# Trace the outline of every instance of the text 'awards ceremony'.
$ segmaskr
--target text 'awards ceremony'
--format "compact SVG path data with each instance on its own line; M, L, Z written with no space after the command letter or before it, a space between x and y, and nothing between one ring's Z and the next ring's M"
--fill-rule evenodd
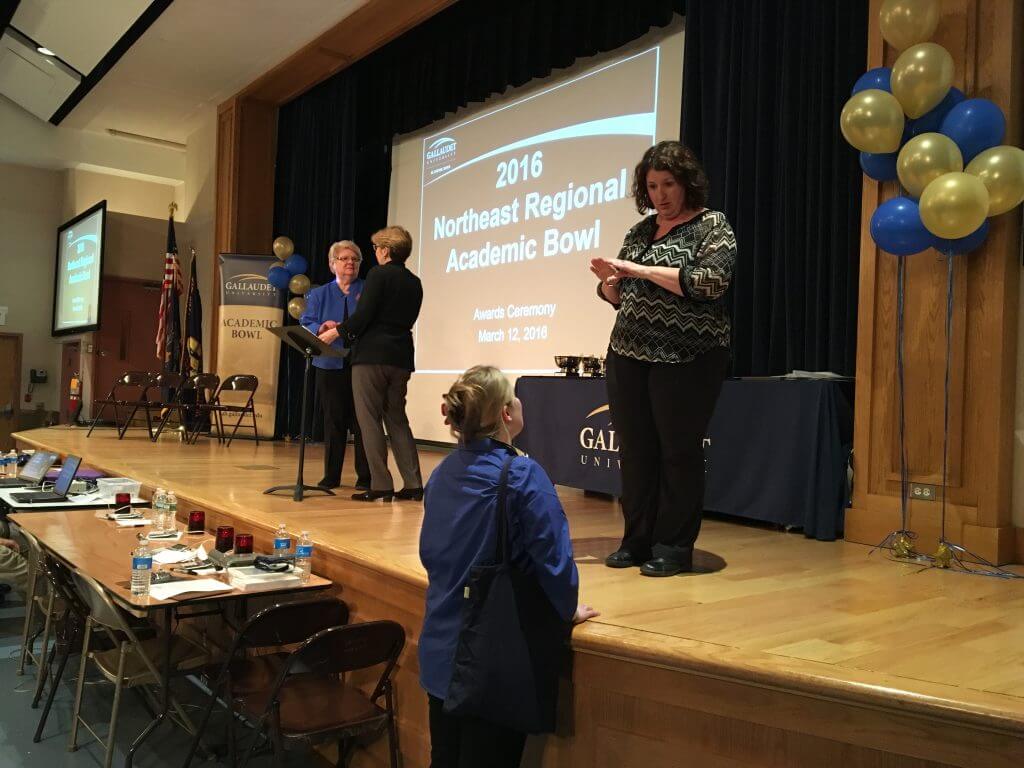
M5 0L0 6L0 691L0 767L727 768L1021 768L1024 764L1024 99L1024 0Z

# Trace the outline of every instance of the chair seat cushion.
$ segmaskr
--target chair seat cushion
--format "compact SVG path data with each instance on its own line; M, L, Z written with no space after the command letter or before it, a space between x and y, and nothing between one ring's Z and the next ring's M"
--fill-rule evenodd
M290 677L282 687L280 693L280 719L282 736L306 738L327 732L344 730L361 731L373 726L383 725L386 721L386 712L372 702L360 691L336 679L313 674ZM260 716L269 704L272 691L268 689L241 697L245 710L252 715Z

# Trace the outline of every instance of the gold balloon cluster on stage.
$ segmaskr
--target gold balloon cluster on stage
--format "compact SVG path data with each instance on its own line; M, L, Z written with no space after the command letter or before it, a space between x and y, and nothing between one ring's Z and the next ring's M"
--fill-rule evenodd
M950 362L949 343L953 314L953 258L981 248L988 233L988 218L1005 213L1024 201L1024 149L1002 144L1007 123L1000 107L987 98L969 98L953 86L955 71L953 58L945 48L931 41L941 19L940 0L882 0L878 20L883 39L900 53L892 67L873 68L859 78L839 118L844 139L861 152L860 165L868 177L882 182L898 180L904 192L897 197L888 196L871 215L871 236L880 249L903 258L934 247L947 258L946 336L947 340L946 373L948 382ZM909 471L906 463L902 345L906 260L901 258L897 266L897 358L901 463L901 525L879 544L895 558L945 569L953 568L1004 578L1020 577L984 561L946 538L946 468L949 425L944 423L941 529L938 548L931 557L915 551L915 533L909 529ZM983 570L967 565L967 561L982 563Z
M840 121L842 134L851 145L870 156L861 163L872 178L889 180L870 172L866 162L885 167L881 159L895 154L895 175L918 209L921 225L937 239L932 245L943 252L958 253L977 248L985 238L985 219L1002 214L1024 201L1024 152L1020 148L998 144L1005 130L1005 119L997 106L985 99L964 100L964 95L952 87L955 72L954 61L946 49L930 40L941 17L939 0L884 0L878 14L883 39L901 52L886 79L876 77L854 92L842 110ZM927 248L925 238L892 237L893 252L902 255L915 245ZM912 220L900 226L911 228Z
M287 312L294 319L300 319L306 308L305 295L314 287L305 273L308 267L308 262L304 257L295 253L294 243L289 237L279 236L273 240L272 248L274 255L280 260L268 269L268 281L280 290L285 290L294 295L287 303Z

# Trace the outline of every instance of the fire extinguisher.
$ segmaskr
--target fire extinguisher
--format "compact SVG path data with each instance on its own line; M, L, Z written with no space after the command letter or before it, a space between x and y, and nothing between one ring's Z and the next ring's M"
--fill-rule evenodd
M81 389L81 379L77 371L70 379L68 394L70 421L71 424L78 424L80 415L82 410Z

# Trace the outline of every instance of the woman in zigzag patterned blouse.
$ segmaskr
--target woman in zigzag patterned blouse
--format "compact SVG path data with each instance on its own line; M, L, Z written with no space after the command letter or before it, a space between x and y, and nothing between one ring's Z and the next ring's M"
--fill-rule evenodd
M737 251L734 234L723 213L706 209L708 179L693 152L678 142L666 141L649 148L634 171L633 192L639 212L656 211L629 230L617 259L592 259L591 271L600 278L597 295L618 310L607 354L607 382L611 415L620 445L625 532L619 549L605 560L609 567L622 568L639 565L644 576L669 576L692 569L693 546L700 530L704 485L703 439L729 364L730 320L724 296L731 279Z

